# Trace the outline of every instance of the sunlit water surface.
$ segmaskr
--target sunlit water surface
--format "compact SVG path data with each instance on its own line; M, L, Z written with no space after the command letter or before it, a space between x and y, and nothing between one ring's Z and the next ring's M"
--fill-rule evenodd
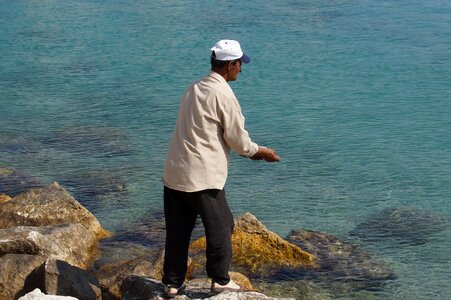
M64 185L112 231L122 230L138 219L162 212L162 167L176 117L180 96L187 85L209 71L209 48L220 38L238 39L253 62L243 67L239 80L232 85L241 103L249 132L257 143L275 148L283 159L280 163L270 165L233 156L226 188L234 215L251 211L271 230L284 237L293 229L307 229L327 232L343 240L351 239L389 265L397 276L375 289L339 292L325 288L324 293L332 298L447 299L451 294L451 232L449 224L437 231L430 230L427 217L417 220L397 239L390 239L390 229L383 238L369 240L349 235L357 226L386 209L409 207L445 220L451 219L451 2L443 0L421 1L346 1L279 1L257 0L235 4L223 1L12 1L0 0L0 167L9 167L28 174L45 183L57 181ZM421 243L403 243L403 237L422 237Z

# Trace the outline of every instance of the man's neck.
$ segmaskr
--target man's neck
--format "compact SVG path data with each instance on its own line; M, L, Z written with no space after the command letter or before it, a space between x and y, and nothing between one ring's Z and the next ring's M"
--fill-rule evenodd
M212 68L211 71L215 72L222 76L226 81L226 82L230 81L228 79L228 73L226 68Z

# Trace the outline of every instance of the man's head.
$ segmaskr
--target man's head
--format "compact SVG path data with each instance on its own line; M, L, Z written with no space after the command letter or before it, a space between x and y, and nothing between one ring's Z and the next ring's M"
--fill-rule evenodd
M219 40L211 49L211 66L212 70L220 74L228 81L233 81L237 79L239 72L241 72L241 67L242 63L250 63L250 58L246 55L245 55L241 49L239 42L232 40Z

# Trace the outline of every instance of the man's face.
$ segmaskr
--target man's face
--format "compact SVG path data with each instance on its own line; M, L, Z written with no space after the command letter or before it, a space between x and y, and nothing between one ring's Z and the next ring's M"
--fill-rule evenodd
M237 80L238 76L241 71L241 67L242 63L241 60L237 60L230 63L228 71L228 81L233 81Z

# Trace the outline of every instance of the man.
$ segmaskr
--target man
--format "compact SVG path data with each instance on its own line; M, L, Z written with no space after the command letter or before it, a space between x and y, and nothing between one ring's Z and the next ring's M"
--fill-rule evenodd
M219 40L211 50L211 71L209 75L189 86L182 98L176 125L165 163L163 179L164 185L164 203L166 227L166 238L163 282L167 296L172 297L183 291L183 284L187 269L188 248L192 231L199 214L204 225L207 243L207 257L206 270L211 282L212 293L227 290L237 291L241 288L229 278L228 271L232 255L231 235L234 226L233 217L225 196L224 187L227 176L231 148L240 155L255 160L264 160L270 162L280 161L279 157L274 150L259 146L251 140L244 126L244 120L239 103L228 82L237 80L242 63L248 64L251 59L242 52L239 42L232 40Z

